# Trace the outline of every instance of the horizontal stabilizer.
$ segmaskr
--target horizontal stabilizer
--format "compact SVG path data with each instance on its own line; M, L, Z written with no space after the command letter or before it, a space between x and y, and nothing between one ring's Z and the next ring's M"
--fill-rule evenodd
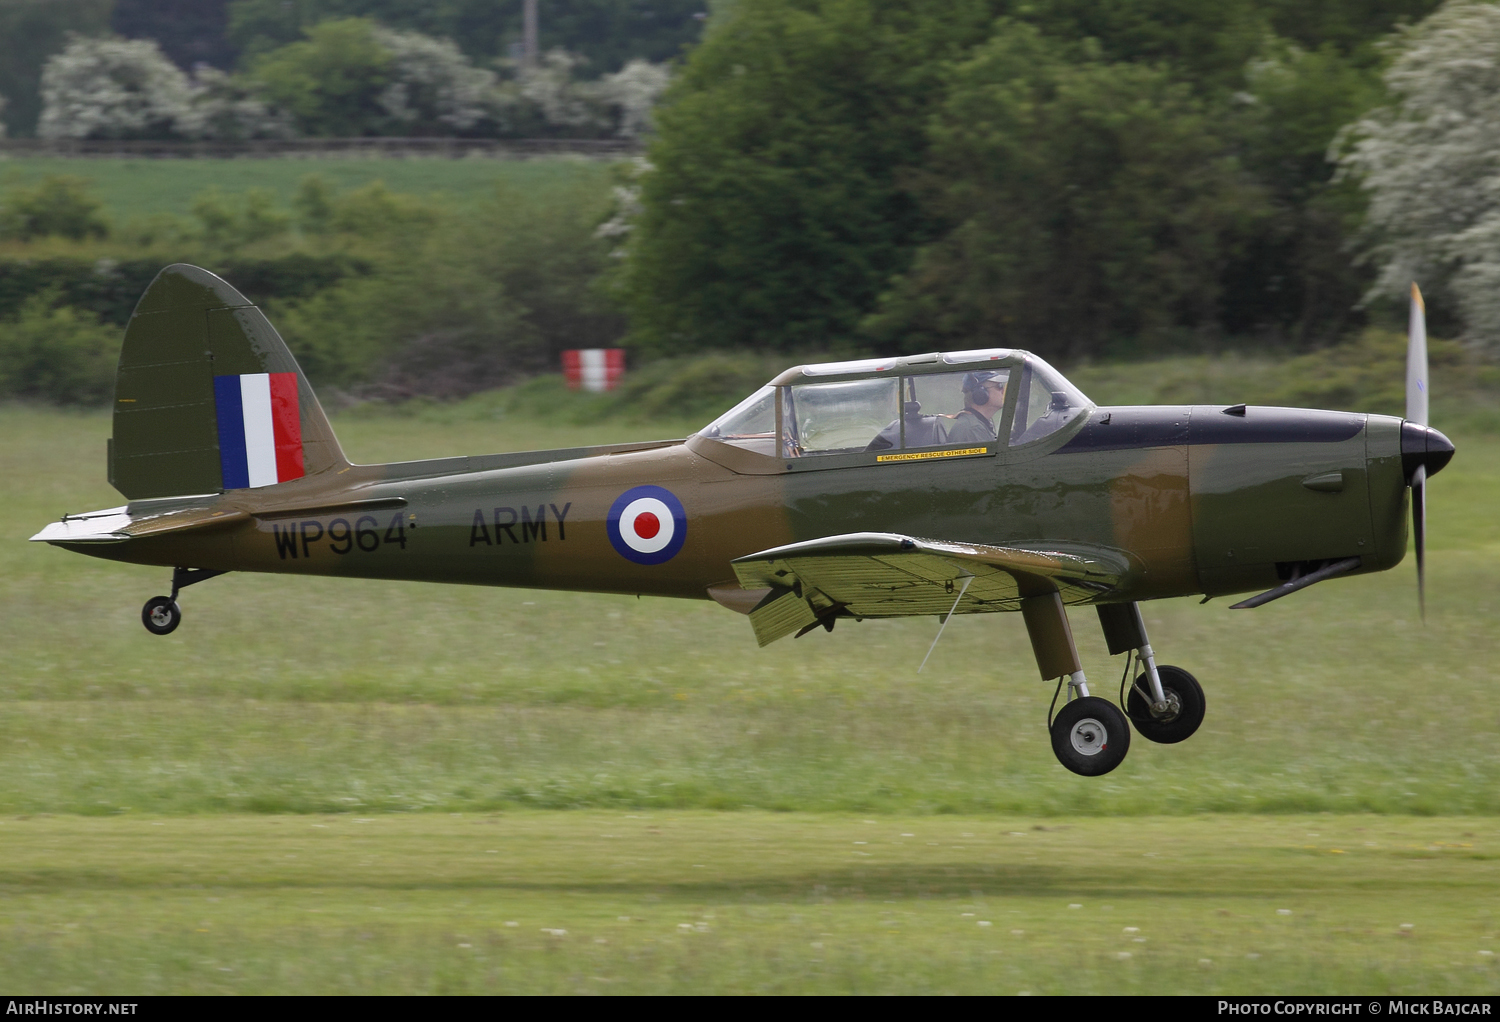
M229 509L196 508L132 517L127 507L119 507L75 516L71 515L49 525L32 537L32 541L55 543L117 543L151 536L224 526L246 520L251 516L246 511Z

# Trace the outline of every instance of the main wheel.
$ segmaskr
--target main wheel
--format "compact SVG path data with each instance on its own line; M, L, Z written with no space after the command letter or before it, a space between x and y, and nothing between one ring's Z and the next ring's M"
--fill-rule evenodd
M1097 697L1083 697L1067 703L1055 717L1051 726L1051 739L1054 752L1060 762L1072 772L1085 776L1097 776L1108 773L1121 763L1129 750L1130 728L1123 713L1107 700Z
M1204 693L1198 681L1187 671L1173 666L1160 666L1158 673L1169 708L1164 714L1157 715L1152 712L1149 700L1141 695L1141 691L1150 692L1149 679L1144 673L1137 678L1129 693L1126 703L1126 712L1135 728L1148 740L1162 744L1173 744L1184 741L1195 733L1204 719L1206 704Z
M181 622L182 615L179 607L170 597L158 596L147 601L142 610L142 621L147 630L157 635L166 635L175 630Z

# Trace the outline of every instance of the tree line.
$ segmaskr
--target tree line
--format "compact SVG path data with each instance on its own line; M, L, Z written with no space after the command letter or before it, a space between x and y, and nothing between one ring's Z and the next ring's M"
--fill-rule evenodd
M1283 0L953 0L940 6L905 0L731 0L714 8L702 40L680 57L642 127L646 154L537 203L512 193L479 218L414 197L367 191L335 195L313 180L284 208L272 195L205 196L188 226L113 226L107 244L221 259L338 252L360 261L317 292L278 298L288 333L305 337L314 372L347 387L384 385L393 393L456 393L552 366L557 348L625 342L644 359L700 352L904 351L1013 344L1067 363L1183 351L1319 349L1400 320L1412 278L1428 293L1432 330L1491 356L1500 345L1500 64L1500 5L1479 0L1294 3ZM251 64L266 82L297 79L300 54L352 50L411 30L339 17L299 28L299 41L267 43ZM0 242L17 252L63 234L65 201L12 187L0 203ZM397 116L374 87L338 93L351 106L332 125ZM78 250L105 243L81 213L70 223ZM289 97L276 108L313 131L316 104L299 114Z
M543 0L540 39L544 59L535 67L518 59L523 0L449 0L428 5L392 0L0 0L0 121L16 136L239 138L306 134L629 135L665 79L665 65L696 39L707 16L701 0Z
M1320 344L1335 340L1380 311L1368 303L1382 261L1369 211L1367 143L1379 110L1400 108L1417 39L1426 39L1431 2L1295 4L1260 0L960 0L937 7L900 0L743 0L697 46L663 99L619 282L637 343L665 351L687 344L784 349L835 342L912 351L980 344L1016 345L1070 359L1239 343ZM1476 20L1491 18L1491 4L1458 3Z

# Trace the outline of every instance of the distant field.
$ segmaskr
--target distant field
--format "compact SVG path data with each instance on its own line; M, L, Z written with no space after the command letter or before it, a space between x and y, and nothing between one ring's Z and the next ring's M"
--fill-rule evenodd
M0 413L0 471L10 484L0 554L8 637L0 655L0 812L447 810L587 806L1052 814L1345 811L1433 814L1500 812L1500 704L1492 697L1500 631L1500 438L1458 436L1459 456L1432 484L1429 624L1418 622L1411 562L1383 575L1330 583L1254 612L1229 612L1225 602L1157 601L1144 608L1159 657L1197 673L1209 693L1205 731L1180 747L1137 742L1124 767L1101 781L1081 782L1054 763L1043 727L1051 688L1039 682L1018 615L963 617L952 624L922 677L914 672L937 626L929 619L857 623L757 650L746 620L709 602L233 574L186 591L182 629L160 639L139 626L140 603L166 588L167 571L109 563L22 541L50 518L119 502L101 476L107 416L9 408ZM536 425L345 417L335 424L356 460L382 460L534 446ZM1119 679L1088 610L1073 615L1089 676L1107 692ZM682 433L680 424L649 429L567 427L545 432L554 444Z
M0 405L0 476L8 481L0 539L0 838L0 988L30 992L899 992L1500 993L1500 915L1493 906L1500 849L1500 707L1493 695L1500 606L1500 436L1455 434L1459 456L1432 484L1428 625L1418 622L1411 562L1383 575L1329 583L1250 613L1179 599L1144 607L1159 657L1195 671L1208 691L1209 719L1194 740L1168 748L1137 740L1125 765L1104 779L1078 779L1054 762L1045 733L1046 701L1018 615L955 619L923 676L915 675L935 621L866 622L757 650L746 620L707 602L231 574L185 591L183 627L162 639L141 629L140 603L167 588L166 570L108 564L24 541L48 519L120 502L102 476L108 415ZM471 414L344 414L334 424L352 458L369 461L678 435L702 423L578 426ZM1090 680L1110 693L1119 677L1088 611L1073 616Z
M498 183L524 191L581 178L603 180L608 173L607 163L575 157L555 157L510 161L486 159L360 159L326 157L303 159L118 159L0 158L0 189L12 181L27 183L49 174L68 174L86 178L117 222L158 213L188 215L194 196L212 187L235 193L253 187L266 189L287 201L305 176L316 174L338 189L349 189L380 179L392 190L423 195L441 194L462 205L491 197Z

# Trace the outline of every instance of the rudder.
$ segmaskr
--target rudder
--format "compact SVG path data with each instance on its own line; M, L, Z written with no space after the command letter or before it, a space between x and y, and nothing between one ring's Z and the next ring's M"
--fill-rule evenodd
M174 264L163 269L143 293L126 331L117 372L112 438L109 447L109 482L131 500L275 485L348 465L318 400L283 340L258 308L220 277L193 265Z

